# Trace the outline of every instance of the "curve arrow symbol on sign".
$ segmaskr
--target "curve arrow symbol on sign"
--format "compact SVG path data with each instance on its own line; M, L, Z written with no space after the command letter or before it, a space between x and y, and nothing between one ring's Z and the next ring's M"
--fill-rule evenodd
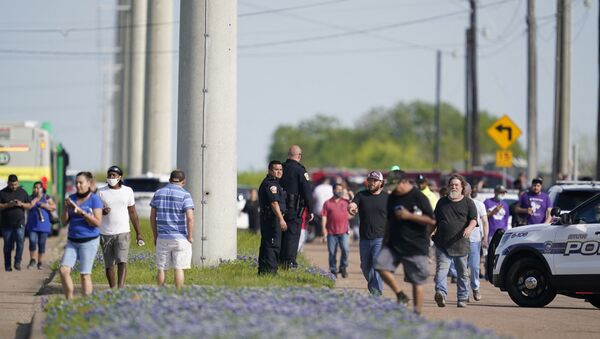
M508 132L508 140L511 141L512 139L512 129L511 127L507 127L502 125L498 125L496 128L497 131L501 133L505 130L509 131Z

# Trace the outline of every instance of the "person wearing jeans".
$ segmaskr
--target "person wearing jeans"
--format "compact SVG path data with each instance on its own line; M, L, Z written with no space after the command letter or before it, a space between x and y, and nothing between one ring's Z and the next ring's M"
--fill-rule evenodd
M0 228L2 232L4 240L4 258L6 271L12 271L11 258L12 251L16 244L16 249L14 265L15 270L21 270L21 263L24 244L24 240L25 210L29 210L38 202L39 198L35 196L32 200L27 193L19 184L18 177L14 174L10 174L7 181L7 185L4 189L0 190Z
M468 298L468 277L466 273L467 259L470 243L469 239L477 224L477 210L472 200L465 195L466 180L458 174L452 174L448 181L448 195L440 199L434 211L436 223L435 234L433 240L436 246L435 294L434 299L439 307L445 307L448 294L446 277L450 268L450 261L454 262L457 272L457 307L466 307Z
M29 233L29 241L30 261L27 267L29 270L37 265L37 269L42 269L42 261L46 246L46 241L51 231L51 213L56 210L56 206L52 198L47 195L43 186L42 182L34 182L32 199L38 197L39 199L33 208L29 210L26 228Z
M359 244L360 250L361 269L364 277L367 281L368 290L373 295L381 295L383 288L383 282L380 275L374 268L376 259L381 249L384 236L384 231L387 220L387 205L389 194L383 188L384 178L382 173L378 171L371 171L367 177L367 189L357 192L348 208L350 215L354 216L358 213L360 220L359 230L360 236Z
M347 269L348 264L349 242L349 222L348 207L349 203L347 199L342 198L343 194L343 187L340 183L333 186L333 197L326 201L323 205L321 213L321 222L324 236L323 241L326 239L329 253L329 268L331 273L336 276L338 272L336 265L337 248L339 244L341 251L341 255L339 271L344 279L348 276Z

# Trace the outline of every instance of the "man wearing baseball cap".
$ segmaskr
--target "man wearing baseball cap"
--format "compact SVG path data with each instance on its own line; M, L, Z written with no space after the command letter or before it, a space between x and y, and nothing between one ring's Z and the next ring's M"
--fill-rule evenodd
M348 208L348 212L353 216L359 213L360 223L359 230L360 238L359 243L361 266L361 270L368 283L368 289L371 294L376 295L382 295L383 283L380 275L374 268L375 260L381 248L383 240L387 214L387 207L388 193L384 191L383 187L384 181L383 174L378 171L371 171L367 177L367 189L357 193Z
M420 190L428 199L433 210L435 208L437 204L438 198L435 194L429 187L427 178L422 174L419 174L417 178L416 182Z
M103 203L103 215L102 222L100 226L100 243L102 250L104 259L106 275L110 288L116 287L114 265L117 264L117 278L118 288L123 288L125 284L126 272L126 264L128 260L128 256L130 240L130 230L129 221L132 224L136 233L136 240L139 245L143 244L143 240L139 228L139 220L135 205L133 190L122 183L123 171L117 166L110 166L107 171L107 186L98 189L97 193Z

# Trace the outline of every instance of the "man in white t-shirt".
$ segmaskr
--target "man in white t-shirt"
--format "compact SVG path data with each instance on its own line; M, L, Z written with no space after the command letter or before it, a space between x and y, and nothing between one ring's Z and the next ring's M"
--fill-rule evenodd
M468 183L465 188L465 196L469 196L476 206L477 212L477 223L478 227L470 234L470 250L467 259L468 267L470 271L470 286L473 292L473 297L475 301L480 301L482 297L480 291L480 269L481 247L487 248L488 244L487 240L488 238L489 226L487 216L487 211L485 205L481 201L474 199L476 195L476 190L474 196Z
M106 276L111 289L115 287L115 276L114 267L116 263L118 267L118 287L123 288L125 284L126 270L130 240L130 229L129 222L130 220L136 233L136 241L138 245L143 246L144 242L139 230L139 221L135 205L133 190L129 187L122 184L122 170L117 166L111 166L107 171L107 186L98 189L97 193L104 205L102 222L99 228L101 236L100 241L104 259Z

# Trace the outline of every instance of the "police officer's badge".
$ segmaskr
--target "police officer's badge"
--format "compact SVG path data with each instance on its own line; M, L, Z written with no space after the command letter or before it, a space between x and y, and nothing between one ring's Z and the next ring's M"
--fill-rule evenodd
M306 171L304 174L305 179L308 181L310 181L309 175Z
M269 188L271 192L271 193L276 194L277 194L277 188L274 184L273 186L269 186L271 187Z

